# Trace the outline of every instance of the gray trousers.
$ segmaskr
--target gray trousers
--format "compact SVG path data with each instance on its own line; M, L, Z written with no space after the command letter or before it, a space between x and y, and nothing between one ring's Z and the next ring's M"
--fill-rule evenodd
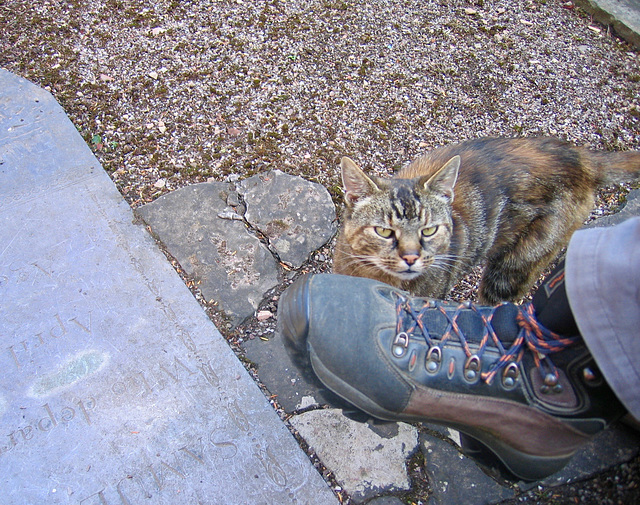
M579 230L571 238L565 261L565 284L570 305L580 332L606 380L620 400L634 417L640 420L640 217L628 220L616 226L605 228L594 228Z

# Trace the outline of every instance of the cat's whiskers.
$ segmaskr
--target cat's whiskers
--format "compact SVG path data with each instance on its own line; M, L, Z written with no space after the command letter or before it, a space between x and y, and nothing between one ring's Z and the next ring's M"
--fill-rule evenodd
M429 268L434 268L448 273L458 264L462 263L464 265L470 267L471 265L470 261L465 261L465 257L457 255L449 254L445 254L441 255L437 255L433 258L433 262L429 266Z
M448 264L453 265L461 262L464 266L469 267L473 266L473 262L467 257L459 255L449 254L444 254L442 255L436 255L435 260L439 262Z
M431 264L429 268L431 268L446 272L448 273L451 269L453 265L442 264L438 262L435 262Z
M356 269L364 267L367 268L371 268L382 269L379 263L379 258L373 255L356 254L352 253L346 253L347 261L345 264L346 268L356 267Z

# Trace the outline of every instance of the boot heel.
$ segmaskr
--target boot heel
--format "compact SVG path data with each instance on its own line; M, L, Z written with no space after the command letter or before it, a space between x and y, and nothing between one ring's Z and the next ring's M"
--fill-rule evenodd
M473 437L461 432L460 436L461 446L464 454L472 458L482 466L498 471L503 479L511 481L515 479L527 482L538 481L560 470L566 465L573 455L552 458L529 455L516 450L509 446L495 441L488 445Z

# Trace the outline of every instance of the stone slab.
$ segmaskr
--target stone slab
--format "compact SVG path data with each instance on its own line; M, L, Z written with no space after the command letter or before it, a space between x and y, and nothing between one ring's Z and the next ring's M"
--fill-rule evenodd
M243 347L249 360L257 366L258 373L260 380L272 394L277 395L278 403L288 413L293 413L298 410L314 405L335 402L337 398L318 381L310 370L305 370L295 365L285 347L282 336L277 331L274 336L266 341L259 339L248 340L243 343Z
M137 209L136 213L151 227L153 233L186 272L194 277L203 296L209 301L215 301L234 326L253 315L267 292L278 284L281 273L280 262L297 269L306 261L311 253L325 244L335 234L337 225L335 207L328 192L322 185L274 170L253 176L241 182L208 182L181 188Z
M467 505L487 505L496 503L515 497L515 491L509 487L504 487L486 475L475 463L472 459L464 457L454 445L434 436L420 434L420 444L425 460L425 470L432 487L432 493L429 498L429 505L457 505L463 503Z
M576 3L584 8L593 15L600 22L606 25L611 25L618 35L622 37L637 48L640 49L640 0L576 0Z
M407 491L411 484L407 472L406 461L418 446L418 434L416 428L406 423L392 423L396 434L389 436L381 435L379 430L364 423L353 421L343 416L340 410L334 409L310 411L292 418L291 423L328 468L330 468L338 482L351 497L354 502L359 503L385 492Z
M279 266L277 262L268 249L256 236L249 231L242 216L234 211L227 203L237 197L233 183L209 182L189 186L164 195L153 202L137 209L136 213L151 227L152 231L186 272L194 277L204 297L209 301L214 300L230 319L233 325L237 325L255 312L266 291L278 285Z
M324 186L307 181L299 177L286 174L277 169L269 172L250 177L239 184L238 190L243 196L247 206L245 217L252 225L263 233L280 260L297 269L307 260L310 253L327 243L337 231L336 211L330 195Z
M336 498L143 227L133 223L133 213L50 94L20 78L0 69L0 371L0 502L6 505L40 504L280 504L338 504Z

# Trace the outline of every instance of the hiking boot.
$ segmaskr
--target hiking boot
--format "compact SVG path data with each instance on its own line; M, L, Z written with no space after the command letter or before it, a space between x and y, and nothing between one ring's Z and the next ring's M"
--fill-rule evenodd
M608 386L579 335L561 337L544 328L536 319L532 303L517 305L506 303L493 307L444 302L412 297L407 293L374 280L340 275L319 274L303 276L283 293L278 307L278 327L294 357L311 365L314 373L327 388L373 417L391 421L427 422L446 425L479 442L475 447L488 447L514 476L528 481L541 479L561 469L590 438L624 413L624 409Z

